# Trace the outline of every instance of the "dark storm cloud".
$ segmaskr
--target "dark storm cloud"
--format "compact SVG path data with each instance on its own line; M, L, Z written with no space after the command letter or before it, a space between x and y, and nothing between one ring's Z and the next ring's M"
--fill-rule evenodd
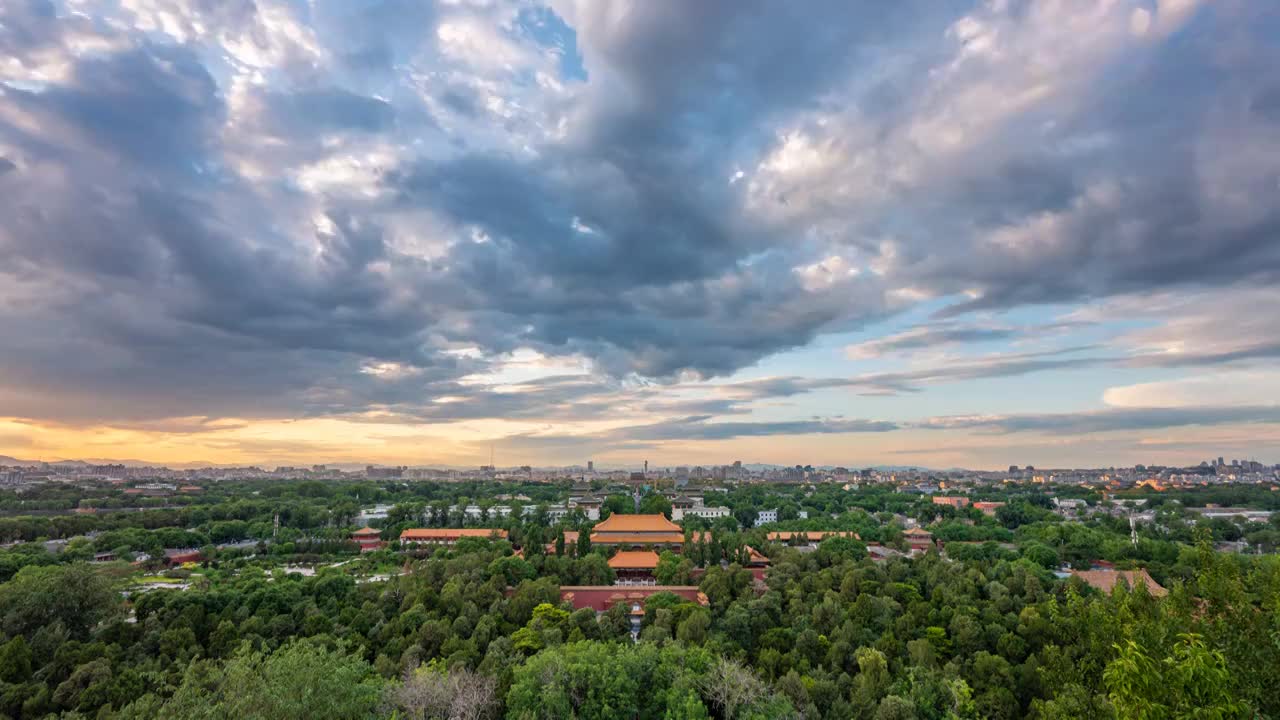
M193 53L178 47L152 46L79 61L68 84L33 93L12 93L20 108L26 107L72 126L81 142L118 154L124 162L135 163L153 172L167 168L184 169L213 151L213 134L223 110L215 82Z
M909 392L928 384L1115 363L1112 357L1018 355L842 379L784 378L729 386L727 399L662 400L662 388L680 378L724 376L829 332L854 329L903 309L886 294L912 288L933 296L976 290L977 298L951 312L1182 286L1266 282L1280 269L1273 152L1277 145L1274 15L1229 2L1200 12L1175 40L1137 40L1107 33L1108 53L1095 74L1072 81L1089 56L1048 57L1065 78L1053 103L1020 111L967 93L987 82L1019 98L1036 52L1060 52L1038 36L1037 12L1070 12L1071 5L1001 9L964 3L904 2L871 11L855 3L583 3L562 12L588 78L568 72L514 11L401 2L322 3L176 2L160 23L143 10L22 0L0 7L0 53L8 57L0 98L0 333L0 369L5 410L29 417L124 418L322 415L375 411L408 421L439 422L488 417L576 419L604 417L622 397L629 413L663 412L685 419L630 429L639 440L892 430L874 421L713 422L711 416L742 413L748 401L848 386L862 392ZM461 381L517 348L587 357L601 379L560 381L511 394ZM880 351L1016 338L1009 328L942 324L918 335L880 340ZM1003 52L982 56L952 24L968 13L994 27ZM815 153L773 157L795 133L815 136ZM610 381L637 376L659 380L651 396L618 390ZM805 272L837 254L851 273ZM480 360L444 353L461 345L478 348ZM1230 58L1212 53L1224 36L1234 38ZM1010 114L984 137L986 115ZM1127 71L1096 83L1113 66Z
M315 252L299 258L288 249L292 239L272 235L270 208L232 180L218 180L216 130L224 109L210 75L182 48L148 46L76 63L67 83L42 91L8 90L10 115L0 114L0 140L20 141L27 152L27 172L0 175L9 226L0 238L0 260L41 288L21 314L0 316L0 332L21 342L5 342L0 357L6 379L5 410L19 415L76 419L166 417L196 414L274 416L351 410L377 400L380 387L358 373L363 357L431 365L422 385L475 369L478 364L426 353L418 333L425 324L422 309L390 297L392 290L370 266L388 259L378 226L341 214L331 215L332 231L315 237ZM46 129L45 137L32 137L32 126ZM347 376L334 388L334 376Z
M1228 3L1202 8L1179 36L1142 54L1143 63L1108 78L1083 97L1078 110L1049 131L1043 144L1010 150L1006 163L1038 162L1035 171L1049 177L1069 171L1071 180L1005 184L1006 188L1060 188L1021 212L992 221L985 209L1003 212L1010 203L986 204L983 193L962 195L978 244L955 246L972 252L965 258L938 248L932 262L924 259L917 268L941 288L956 289L971 282L981 288L981 297L952 308L952 312L1072 300L1180 286L1191 287L1274 282L1280 274L1280 204L1274 195L1280 168L1257 161L1257 154L1280 150L1280 121L1267 111L1267 99L1275 89L1274 74L1262 67L1280 62L1280 48L1262 38L1280 31L1280 12L1259 5ZM1042 147L1079 145L1062 157L1043 156ZM1224 36L1240 44L1231 57L1220 53Z
M424 164L406 176L389 178L389 183L403 194L404 202L434 206L461 222L481 226L495 238L495 244L468 244L458 251L458 259L477 274L464 280L480 283L493 278L479 274L500 266L557 278L568 291L670 284L705 278L728 268L739 255L732 243L729 223L712 208L667 187L605 169L595 173L585 157L526 163L510 157L467 155L449 164ZM592 230L579 232L572 227L575 217ZM622 183L622 187L608 187L603 183Z
M467 155L443 165L424 164L387 178L401 205L433 207L462 223L483 229L488 241L456 244L447 261L455 279L480 309L513 317L526 327L520 341L551 353L580 352L596 359L607 371L665 377L690 368L706 374L726 374L775 351L806 344L825 326L850 313L847 303L834 296L814 297L805 292L785 266L740 267L737 262L747 250L737 240L751 234L715 206L724 198L681 196L674 178L651 178L572 154L523 162L507 156ZM495 348L495 338L465 338ZM867 315L880 311L875 303L867 303Z

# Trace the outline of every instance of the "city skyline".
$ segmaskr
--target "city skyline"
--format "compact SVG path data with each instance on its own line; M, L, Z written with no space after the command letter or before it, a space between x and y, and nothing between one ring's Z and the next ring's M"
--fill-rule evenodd
M988 474L1010 473L1103 472L1110 470L1142 471L1148 468L1174 471L1193 468L1238 469L1264 475L1280 468L1280 464L1261 461L1257 458L1208 458L1185 465L1169 465L1158 463L1140 463L1129 466L1103 463L1086 467L1056 467L1012 464L1006 467L931 467L917 464L881 465L846 463L842 465L782 464L759 460L705 463L655 462L651 469L648 461L597 464L594 460L558 465L497 464L477 466L437 464L392 465L351 461L325 462L308 462L296 465L280 465L269 462L247 463L220 463L196 460L185 460L168 464L131 458L18 458L0 454L0 467L82 467L89 473L105 473L117 468L139 470L168 468L177 471L259 468L264 474L286 474L293 472L323 476L327 471L339 474L369 472L388 470L415 470L466 473L517 473L525 471L558 474L563 479L578 475L604 475L639 472L651 478L671 478L681 476L697 476L698 470L709 477L716 472L745 470L752 472L784 471L803 468L818 471L846 471L852 473L864 470L930 473L969 472Z
M1280 455L1280 51L1280 9L1247 0L1120 0L769 4L632 2L197 2L193 0L20 0L0 8L0 318L0 455L22 459L285 465L317 462L460 467L586 464L615 468L665 458L709 466L728 462L945 468L1183 466L1222 456L1276 463Z

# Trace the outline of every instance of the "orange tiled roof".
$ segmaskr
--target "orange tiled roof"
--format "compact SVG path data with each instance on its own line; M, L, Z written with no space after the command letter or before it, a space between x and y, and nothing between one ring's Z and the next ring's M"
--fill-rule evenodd
M380 531L370 527L366 527L356 531L351 534L354 536L376 536L380 535Z
M922 528L916 527L904 531L904 536L929 537L933 536L930 532Z
M657 567L659 559L658 553L651 551L621 551L608 560L608 565L615 569L640 569L651 570Z
M1073 570L1072 574L1091 586L1104 592L1110 593L1118 582L1122 581L1130 588L1134 588L1139 584L1145 585L1149 593L1155 597L1162 597L1168 594L1167 590L1156 582L1144 569L1130 571L1102 570L1077 571Z
M580 533L577 531L564 531L566 549L571 549L575 547ZM547 554L553 554L555 550L555 540L544 545Z
M418 529L407 529L402 532L400 537L401 541L430 541L455 540L465 537L473 537L486 538L493 537L504 539L508 537L507 531L500 529L479 529L475 528L467 529L439 528Z
M641 514L637 515L613 514L607 519L594 526L593 532L602 533L683 533L682 529L663 515L659 514Z
M660 532L646 533L636 532L599 532L591 534L591 543L596 544L681 544L685 541L682 533Z

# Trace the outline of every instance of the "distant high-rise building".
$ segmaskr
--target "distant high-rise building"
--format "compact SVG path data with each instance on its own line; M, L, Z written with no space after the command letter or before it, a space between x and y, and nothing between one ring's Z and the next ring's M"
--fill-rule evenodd
M649 467L649 463L646 459L644 462L644 475L647 479Z
M588 472L594 472L594 462L589 460L587 464L587 468Z

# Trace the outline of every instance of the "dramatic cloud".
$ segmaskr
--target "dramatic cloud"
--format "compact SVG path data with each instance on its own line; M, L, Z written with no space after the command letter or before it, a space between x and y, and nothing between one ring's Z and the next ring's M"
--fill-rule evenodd
M63 424L183 428L204 435L202 423L327 418L443 427L483 420L537 423L621 422L626 439L586 425L560 434L634 443L886 430L836 418L850 396L921 395L932 386L1061 372L1140 372L1267 362L1280 354L1271 287L1280 279L1280 45L1280 14L1269 2L1132 0L803 3L650 0L517 2L100 0L17 0L0 4L0 393L0 416ZM575 376L544 370L511 382L521 352L581 368ZM525 436L528 428L469 428L467 432ZM791 414L751 420L769 402ZM890 417L926 417L929 409L911 405ZM819 357L825 341L849 347Z

